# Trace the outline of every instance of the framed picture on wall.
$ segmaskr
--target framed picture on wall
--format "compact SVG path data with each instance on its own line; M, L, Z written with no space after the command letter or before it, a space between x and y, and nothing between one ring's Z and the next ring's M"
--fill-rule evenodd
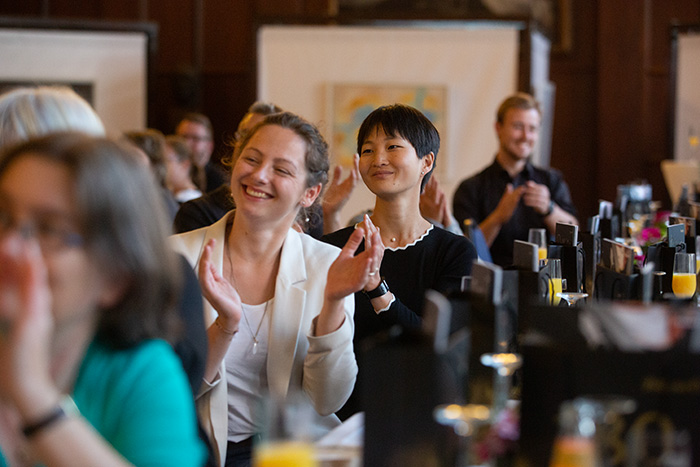
M109 134L118 134L124 131L148 126L148 92L150 69L155 50L157 26L151 23L120 23L26 20L0 18L0 87L0 91L22 86L53 85L65 85L71 87L91 104L103 121Z

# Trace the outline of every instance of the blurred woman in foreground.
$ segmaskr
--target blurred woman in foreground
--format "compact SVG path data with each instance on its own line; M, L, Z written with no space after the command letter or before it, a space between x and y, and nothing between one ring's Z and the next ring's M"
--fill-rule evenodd
M178 263L162 240L169 232L151 175L130 151L116 143L72 133L63 133L36 139L7 150L0 158L0 381L0 465L94 466L123 465L201 465L206 451L197 436L194 410L188 383L176 357L166 340L174 330L175 316L173 307L179 285Z

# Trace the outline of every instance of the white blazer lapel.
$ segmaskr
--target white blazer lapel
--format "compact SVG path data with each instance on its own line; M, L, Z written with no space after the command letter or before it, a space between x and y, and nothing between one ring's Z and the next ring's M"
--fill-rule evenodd
M271 392L276 396L285 397L288 391L292 370L301 340L306 338L307 330L304 325L304 310L306 303L306 292L301 286L307 279L307 274L303 248L299 233L290 229L285 240L282 250L278 275L275 286L275 295L272 311L268 347L268 355L267 366L268 382Z

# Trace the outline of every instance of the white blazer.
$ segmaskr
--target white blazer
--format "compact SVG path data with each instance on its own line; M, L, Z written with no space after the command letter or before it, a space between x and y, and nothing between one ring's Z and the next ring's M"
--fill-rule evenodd
M267 376L270 393L278 397L285 397L290 389L302 389L318 415L313 427L319 436L340 423L334 413L344 405L353 390L357 373L357 365L352 344L354 329L354 295L345 298L345 319L339 330L319 338L313 336L314 319L321 311L328 270L340 251L337 247L320 242L307 235L290 229L283 245L270 322L267 365ZM224 466L226 454L228 415L226 372L222 361L217 380L210 384L205 381L197 399L199 416L215 447L220 464ZM196 272L204 247L211 238L217 239L212 254L212 261L221 275L223 267L226 224L232 216L233 211L211 226L172 236L169 240L175 250L185 256ZM204 299L205 324L208 328L219 313Z

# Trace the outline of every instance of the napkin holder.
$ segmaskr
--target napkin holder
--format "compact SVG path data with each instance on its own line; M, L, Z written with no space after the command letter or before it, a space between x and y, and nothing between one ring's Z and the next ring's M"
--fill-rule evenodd
M614 239L620 237L620 225L619 216L615 214L608 218L600 218L599 225L600 233L602 238Z
M669 225L667 232L667 240L650 246L647 251L644 263L654 262L656 271L662 271L666 273L661 277L661 293L668 293L672 291L672 283L674 263L676 253L681 253L686 251L685 234L685 224Z
M496 305L484 295L470 291L456 292L446 295L452 307L452 315L462 321L466 315L467 325L470 332L469 343L467 386L465 390L465 399L471 403L483 404L487 405L492 402L492 390L493 370L480 363L481 354L494 352L495 347L496 321L497 310L509 309L508 305ZM504 278L512 278L511 274L505 274ZM510 273L514 271L502 271Z
M396 465L455 465L458 446L458 440L452 428L441 425L434 420L433 413L436 406L456 400L443 392L441 360L433 351L431 338L417 331L399 330L395 327L388 333L367 339L360 353L362 376L359 381L362 405L365 415L363 465L389 466Z
M581 235L581 242L583 250L583 291L593 297L594 289L594 279L599 256L601 241L601 237L599 232L594 233L584 232Z
M585 279L584 270L585 256L585 252L582 241L575 246L568 246L553 244L548 246L548 258L561 260L562 278L567 280L567 291L572 292L579 292L583 291L583 286Z
M642 279L639 273L630 275L614 271L603 266L599 265L596 269L593 288L594 291L593 296L596 300L636 300L642 298Z
M695 218L691 217L671 216L668 222L672 225L682 224L684 227L684 242L686 245L686 253L696 253L696 243L697 221Z

